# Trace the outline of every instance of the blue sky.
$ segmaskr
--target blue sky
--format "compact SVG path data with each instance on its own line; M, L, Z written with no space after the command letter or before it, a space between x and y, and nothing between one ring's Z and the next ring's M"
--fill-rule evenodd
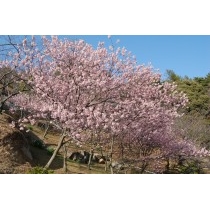
M210 72L210 35L117 35L111 36L111 40L109 39L107 35L66 35L64 36L59 36L60 38L79 39L83 39L88 43L96 47L99 41L103 41L108 48L112 41L115 46L125 47L127 50L132 52L136 57L138 64L147 64L151 63L154 69L159 69L164 79L166 75L165 73L167 69L174 70L174 72L181 76L187 76L192 78L198 76L206 76L206 74ZM22 34L19 39L23 39L24 37ZM120 41L117 45L116 42L119 39Z
M155 69L159 69L164 77L166 69L170 69L175 71L178 75L182 76L186 75L190 77L203 76L210 72L210 36L204 35L140 35L116 35L111 37L114 44L119 38L120 42L116 46L124 47L135 55L139 64L146 64L151 63ZM82 39L96 47L99 41L104 41L108 45L111 43L107 36L103 36L91 35L88 36L84 35L76 36L78 35L73 35L69 36L64 36L73 39Z

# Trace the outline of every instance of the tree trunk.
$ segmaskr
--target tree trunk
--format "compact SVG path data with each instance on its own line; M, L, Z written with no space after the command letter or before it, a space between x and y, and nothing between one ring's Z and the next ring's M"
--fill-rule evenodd
M141 169L140 173L143 174L148 165L148 162L143 160Z
M64 132L61 137L56 149L55 150L53 154L48 162L45 166L44 168L48 169L51 164L56 156L58 152L61 147L64 140L66 136L65 132Z
M3 109L3 103L0 102L0 115L2 113Z
M67 157L67 151L65 143L63 146L63 153L64 151L63 158L63 168L65 174L67 171L67 165L66 161Z
M110 154L110 169L112 175L113 173L112 160L113 151L114 137L112 137L111 145Z
M43 140L44 140L47 134L48 130L50 126L49 121L45 127L47 128L45 128L45 132L43 136Z
M90 167L93 154L93 149L90 149L90 154L88 164L88 169L91 170L91 168Z
M169 173L170 169L170 162L169 158L166 158L166 162L165 171L167 173Z
M125 158L124 157L124 147L122 141L120 147L121 145L121 159Z
M103 149L104 148L100 147L101 157L105 156L103 154Z
M107 152L105 159L105 171L107 171L107 164L108 166L107 161L108 157L108 153Z

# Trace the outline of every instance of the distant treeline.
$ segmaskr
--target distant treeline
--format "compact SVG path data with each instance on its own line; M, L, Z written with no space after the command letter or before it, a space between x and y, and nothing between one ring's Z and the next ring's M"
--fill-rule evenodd
M176 83L179 91L183 91L188 97L189 101L188 106L185 111L186 114L199 115L203 116L210 124L210 73L209 73L204 77L200 77L190 78L186 76L182 77L178 75L172 70L167 70L167 80Z

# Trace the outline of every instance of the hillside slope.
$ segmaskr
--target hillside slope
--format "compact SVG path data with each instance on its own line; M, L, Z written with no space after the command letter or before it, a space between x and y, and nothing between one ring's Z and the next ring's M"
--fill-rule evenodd
M29 144L27 140L21 132L15 128L10 127L11 118L7 115L5 114L1 114L3 115L0 115L0 173L22 173L27 169L31 167L31 164L33 160L32 155L29 149Z

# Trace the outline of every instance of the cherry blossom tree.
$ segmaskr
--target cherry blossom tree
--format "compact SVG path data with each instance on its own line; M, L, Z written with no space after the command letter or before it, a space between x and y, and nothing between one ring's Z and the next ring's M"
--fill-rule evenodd
M186 96L182 93L177 93L175 85L165 82L161 82L161 75L153 70L151 66L138 65L133 55L124 48L119 48L115 49L112 45L109 49L105 48L103 43L99 43L96 49L82 40L75 41L65 40L61 40L54 36L50 40L42 36L42 45L39 49L33 36L29 42L26 38L18 48L18 52L11 54L12 59L1 62L1 66L7 66L12 69L16 70L23 81L26 81L31 90L13 97L9 102L15 105L13 108L20 108L26 111L24 116L20 120L20 128L23 129L24 123L38 119L49 119L53 125L59 128L62 133L58 146L46 167L49 167L56 154L64 142L66 136L81 143L88 142L99 145L105 145L109 146L109 151L111 171L113 172L112 165L112 160L113 154L116 149L116 145L120 145L121 149L126 149L126 152L121 152L129 159L133 159L140 161L150 158L152 153L154 159L171 156L172 157L180 154L191 155L203 154L208 155L206 150L200 151L192 144L182 139L177 139L172 132L172 126L176 118L180 116L179 111L187 102ZM131 158L131 153L135 155Z

